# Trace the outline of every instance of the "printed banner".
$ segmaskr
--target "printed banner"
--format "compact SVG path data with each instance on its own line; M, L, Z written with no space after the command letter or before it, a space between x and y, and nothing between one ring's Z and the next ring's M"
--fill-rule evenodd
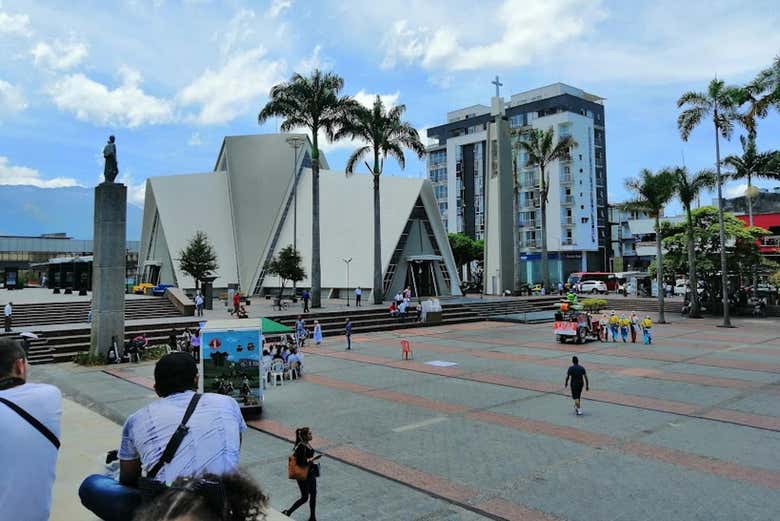
M201 369L200 388L201 392L214 392L235 398L241 407L252 407L261 406L263 401L261 363L262 350L260 329L222 330L202 329L201 334Z

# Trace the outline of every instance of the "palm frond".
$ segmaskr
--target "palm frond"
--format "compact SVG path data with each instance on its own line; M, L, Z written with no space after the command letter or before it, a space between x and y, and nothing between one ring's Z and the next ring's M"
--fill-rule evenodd
M348 159L345 170L347 176L353 174L355 165L371 150L370 146L366 145L359 148L352 153Z

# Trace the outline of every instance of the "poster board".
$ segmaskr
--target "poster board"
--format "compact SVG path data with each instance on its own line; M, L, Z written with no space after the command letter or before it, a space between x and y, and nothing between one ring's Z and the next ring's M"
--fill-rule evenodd
M258 412L262 410L264 396L262 386L262 336L261 321L257 319L245 320L207 321L201 332L201 349L199 377L199 392L212 392L229 396L236 399L243 412Z

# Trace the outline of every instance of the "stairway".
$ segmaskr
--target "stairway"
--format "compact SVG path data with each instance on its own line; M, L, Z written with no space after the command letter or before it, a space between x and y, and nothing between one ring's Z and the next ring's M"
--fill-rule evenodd
M57 302L20 304L13 306L13 328L29 328L42 325L87 323L90 305L89 301L69 301L67 302ZM166 297L140 297L125 299L125 321L132 320L177 317L182 315Z

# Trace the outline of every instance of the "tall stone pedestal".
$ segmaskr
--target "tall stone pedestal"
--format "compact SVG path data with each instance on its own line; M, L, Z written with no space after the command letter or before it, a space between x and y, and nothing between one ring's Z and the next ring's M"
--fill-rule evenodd
M94 209L94 233L93 237L94 251L93 264L91 346L90 353L94 356L106 356L115 338L120 351L124 341L124 319L126 272L126 226L127 188L123 184L103 182L95 188Z

